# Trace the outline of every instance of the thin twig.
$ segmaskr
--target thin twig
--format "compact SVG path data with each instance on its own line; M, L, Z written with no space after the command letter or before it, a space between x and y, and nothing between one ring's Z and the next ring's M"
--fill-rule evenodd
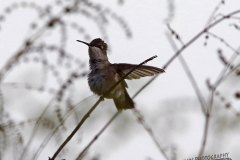
M55 15L58 15L54 17L50 17L50 19L37 31L28 37L22 45L16 52L12 57L10 57L6 64L0 69L0 85L3 80L5 75L5 72L9 70L12 66L15 63L24 55L27 53L28 49L29 49L34 45L35 41L41 37L48 29L52 29L53 26L48 25L51 23L55 24L55 22L60 22L61 18L66 14L65 10L65 6L58 14ZM70 5L69 9L72 10L74 10L81 1L82 0L75 0L72 5Z
M82 125L90 115L95 108L97 107L100 102L104 100L104 98L105 97L101 96L91 109L87 112L78 124L71 133L60 146L57 150L52 157L51 159L49 156L49 160L54 160L64 147L72 138L80 128ZM118 82L113 85L106 93L109 93L110 92L118 85L130 74L136 69L142 65L143 65L149 61L150 61L157 57L156 55L154 56L153 56L144 61L138 65L134 66L129 72L122 77L121 78Z
M171 57L163 67L163 69L166 69L171 63L173 61L189 46L194 42L201 36L209 30L218 24L222 21L226 19L228 19L232 16L239 13L240 11L240 10L235 10L237 11L234 11L228 14L227 15L220 18L208 26L206 27L197 34L191 39L183 46L176 52L174 56Z
M222 21L229 18L234 15L239 13L240 11L240 10L235 10L237 11L234 11L230 13L225 16L220 18L208 26L206 27L197 34L184 45L170 58L162 68L165 69L182 53L185 49L193 43L201 36L209 30L215 26ZM135 97L150 84L159 76L156 76L152 78L145 84L135 93L133 97ZM208 129L206 129L206 134L208 131ZM108 123L108 125L109 127L110 123ZM208 123L209 123L209 121L205 122ZM110 121L112 122L114 119L112 120ZM103 133L104 129L103 131L100 133ZM105 129L107 128L106 126ZM98 137L100 136L99 134ZM91 145L88 147L89 148ZM117 117L116 115L115 119L116 117Z
M179 58L180 62L192 85L194 89L200 103L201 107L203 113L206 114L206 107L207 105L203 96L195 79L187 63L182 55L180 55ZM177 47L176 45L171 37L169 33L166 33L166 36L169 41L170 44L175 52L179 49ZM178 39L183 46L184 44L184 42L180 39Z
M200 150L198 156L199 157L203 155L206 145L207 141L208 134L209 128L210 118L212 109L214 96L214 91L216 90L212 89L211 92L211 94L209 100L209 104L207 110L208 108L206 115L205 113L205 118L204 131L202 140L202 144L200 148Z
M216 90L226 77L230 75L230 73L234 70L232 70L226 74L226 73L230 67L233 62L235 61L238 56L239 55L237 50L234 49L233 51L234 51L233 55L231 57L229 62L228 63L219 74L218 77L213 85L211 85L209 100L209 102L207 108L207 114L205 116L204 133L203 131L202 143L199 152L199 156L203 155L204 151L206 147L207 140L209 128L210 121L211 115L212 110L213 106L214 95Z
M76 159L77 160L82 160L82 157L83 159L88 150L91 146L99 137L105 130L113 121L114 120L118 117L119 114L120 116L121 111L119 111L115 113L111 118L102 128L94 137L82 151L78 156Z
M217 12L224 3L223 4L223 0L220 0L219 2L212 12L205 26L208 26L214 19Z
M230 18L230 17L239 13L240 13L240 10L236 10L220 18L208 26L206 27L197 34L192 38L176 52L166 63L162 68L165 69L182 53L185 49L193 43L205 33L209 31L212 28L224 20ZM205 127L203 138L203 142L199 153L201 153L201 150L205 151L204 150L206 144L208 129L209 122L210 116L207 120L206 118ZM137 95L145 88L155 80L158 76L154 76L156 77L151 78L147 83L140 88L136 94ZM221 80L223 78L219 78L216 82L217 85ZM208 112L207 114L204 115L208 115ZM212 108L211 106L210 108ZM226 69L227 71L227 68Z
M45 108L44 110L39 117L36 122L30 136L29 141L28 139L27 143L24 148L20 156L19 160L23 160L27 151L29 146L30 146L32 141L34 137L37 132L38 129L40 125L40 122L47 111L51 105L52 101L53 103L54 98L53 97Z
M72 138L83 124L85 121L90 115L98 105L100 102L104 100L104 99L101 95L98 100L91 108L84 116L78 124L71 133L64 141L57 150L52 157L51 159L49 156L49 160L54 160L61 151L65 146Z
M166 160L169 160L169 158L165 152L163 148L158 141L157 138L154 133L150 126L148 125L144 118L143 114L136 108L134 108L134 114L136 117L138 121L143 127L149 135L150 137L153 141L157 147L157 148L162 155L163 155ZM136 92L133 96L133 100L142 90L146 87L142 88ZM149 84L153 81L148 81L150 82ZM157 78L157 76L154 77Z
M47 144L48 144L51 139L57 132L62 125L60 122L52 131L52 132L47 135L49 136L46 136L40 146L39 146L37 151L35 152L33 158L32 156L32 160L34 160L38 158L38 157L41 153ZM80 106L80 104L84 101L90 97L88 97L84 99L80 102L72 107L72 109L67 112L64 116L63 121L66 121L70 116L74 111L75 113L75 109ZM94 95L90 96L91 97Z
M136 109L138 108L134 108L133 110L134 114L136 117L138 121L144 128L152 139L155 144L159 150L160 153L164 156L166 160L170 160L169 159L163 148L162 148L150 126L148 125L144 119L144 117L139 110ZM94 143L97 139L97 138L101 136L101 135L107 128L120 114L119 112L118 112L114 114L110 119L104 126L94 137L88 144L80 153L76 159L77 160L81 160L85 155L88 150ZM136 96L131 97L134 99Z
M160 144L157 139L157 138L154 133L151 127L147 123L144 118L143 114L136 108L134 108L134 111L133 109L135 115L137 118L138 122L142 125L149 135L157 147L157 148L159 151L163 156L166 160L170 160L170 158L169 158L164 150L164 149Z
M57 98L59 94L56 94L56 95L52 97L52 98L38 118L30 135L30 137L21 154L19 160L23 160L28 149L30 147L35 135L36 134L38 129L40 125L40 122L47 111L50 107L51 105ZM73 74L71 75L70 76L64 84L67 83L70 78L72 78ZM60 92L62 87L61 86L58 92L58 93ZM38 153L37 151L36 154L34 156ZM73 73L75 73L74 71Z
M162 68L165 69L182 53L185 49L193 43L205 33L212 28L222 21L234 15L239 13L240 11L240 10L235 10L237 11L234 11L230 13L223 17L222 17L211 24L207 27L202 30L192 38L186 43L168 60ZM152 78L141 87L136 93L137 96L142 90L143 90L157 78L159 76L156 76Z
M237 54L239 54L239 51L237 50L226 41L226 40L212 32L208 32L208 36L209 35L215 38L216 39L217 39L222 43L228 48Z

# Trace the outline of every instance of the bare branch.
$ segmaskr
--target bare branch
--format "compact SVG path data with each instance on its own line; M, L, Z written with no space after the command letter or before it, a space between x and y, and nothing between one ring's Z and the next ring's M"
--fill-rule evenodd
M104 100L104 98L102 95L98 100L84 116L78 124L71 133L60 146L57 150L52 157L51 159L49 156L49 160L54 160L64 147L71 139L76 133L87 119L94 110L98 105L100 102ZM138 65L134 67L126 74L122 77L121 78L118 82L113 85L106 93L109 93L110 92L119 84L130 74L136 69L142 65L143 65L149 61L150 61L157 57L158 56L154 56L144 61Z

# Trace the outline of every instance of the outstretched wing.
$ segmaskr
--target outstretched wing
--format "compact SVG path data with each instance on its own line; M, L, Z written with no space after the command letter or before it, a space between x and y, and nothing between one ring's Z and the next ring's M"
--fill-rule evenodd
M125 79L130 79L128 80L134 79L138 79L142 77L149 76L151 76L165 72L164 71L163 69L151 66L143 65L138 67L135 70L129 74ZM123 77L126 73L127 74L133 67L137 66L137 65L121 63L117 64L112 64L120 75L121 76Z

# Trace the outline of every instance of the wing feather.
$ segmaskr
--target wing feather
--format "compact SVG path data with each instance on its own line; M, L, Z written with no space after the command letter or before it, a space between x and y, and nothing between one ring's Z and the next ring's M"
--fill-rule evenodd
M128 80L134 79L138 79L142 77L149 76L151 76L159 74L164 72L164 70L160 68L155 67L151 66L143 65L141 66L140 66L128 75L125 79L130 79ZM112 64L120 75L120 76L124 77L123 76L126 74L134 67L138 65L136 65L123 63L118 63L120 64Z

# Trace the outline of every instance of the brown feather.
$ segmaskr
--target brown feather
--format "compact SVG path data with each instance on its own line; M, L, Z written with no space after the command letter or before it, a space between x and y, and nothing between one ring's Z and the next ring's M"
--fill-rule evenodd
M138 79L142 77L149 76L151 76L165 72L164 71L163 69L151 66L143 65L141 66L140 66L128 75L125 79L130 79L128 80L134 79ZM122 77L130 71L133 67L137 66L137 65L122 63L118 63L120 64L112 64L116 69L117 71L120 75Z

